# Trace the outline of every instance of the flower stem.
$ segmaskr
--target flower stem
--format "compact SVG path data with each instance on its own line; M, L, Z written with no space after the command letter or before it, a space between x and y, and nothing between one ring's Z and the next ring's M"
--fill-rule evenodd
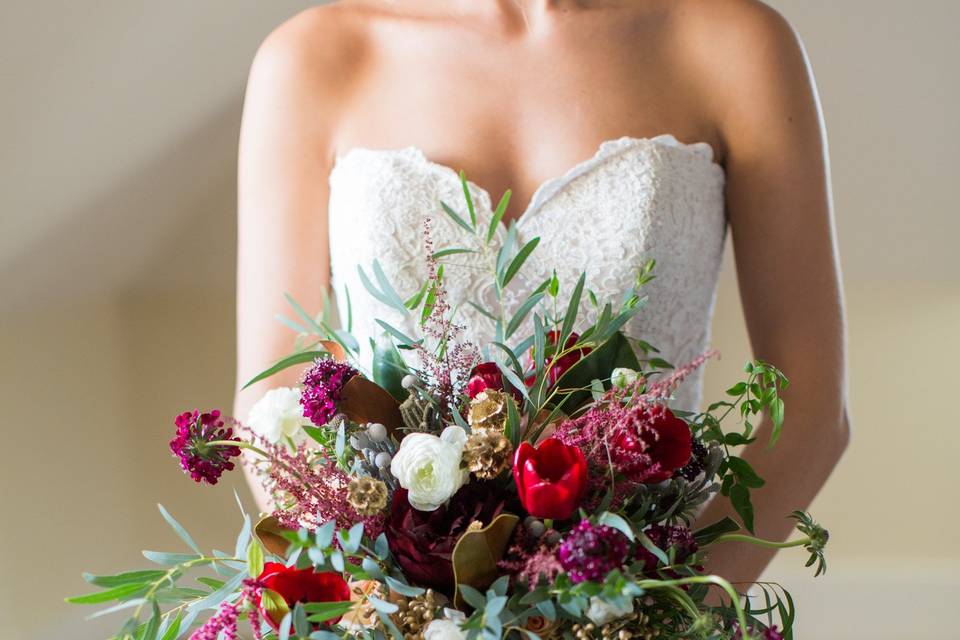
M720 576L708 575L704 576L696 576L672 580L642 580L637 583L642 589L667 589L671 590L676 587L688 584L713 584L723 589L731 599L731 606L734 608L743 638L749 640L747 633L746 617L742 607L739 602L739 595L728 581Z
M806 537L779 543L743 534L726 534L720 536L709 544L715 544L725 542L743 542L766 548L775 549L781 549L809 545L812 538Z
M215 446L234 446L243 449L248 449L265 458L269 459L271 457L266 452L252 444L247 442L231 440L216 440L208 443L208 445Z

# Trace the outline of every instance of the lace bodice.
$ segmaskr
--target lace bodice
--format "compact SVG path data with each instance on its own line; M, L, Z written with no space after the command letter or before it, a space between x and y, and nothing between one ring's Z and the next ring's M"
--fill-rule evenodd
M587 272L587 284L601 301L619 302L623 292L633 284L638 269L648 257L656 259L655 279L642 288L650 302L624 329L628 336L641 338L660 349L660 356L678 366L704 351L707 343L726 228L724 209L724 172L707 143L684 144L669 135L652 138L624 137L603 142L593 156L541 185L516 223L519 245L540 236L540 243L506 293L507 307L516 306L555 269L561 282L560 301L564 306L582 270ZM357 273L358 264L370 275L374 259L403 298L416 292L427 276L422 218L431 217L435 248L471 246L468 234L440 209L441 200L469 219L459 176L452 168L430 161L418 147L392 149L354 148L338 156L330 175L329 228L332 281L342 322L346 322L345 286L350 292L353 332L360 342L364 362L370 362L369 338L383 339L383 332L374 321L378 317L410 335L417 335L415 315L405 316L367 294ZM470 340L482 343L492 339L493 323L466 302L492 305L496 297L484 255L458 254L444 259L447 290ZM698 371L675 393L674 408L699 409L702 377ZM484 189L468 181L480 228L487 229L495 203ZM492 243L497 249L506 237L506 226L500 226ZM590 308L585 295L581 314L589 318ZM529 323L516 336L532 334Z

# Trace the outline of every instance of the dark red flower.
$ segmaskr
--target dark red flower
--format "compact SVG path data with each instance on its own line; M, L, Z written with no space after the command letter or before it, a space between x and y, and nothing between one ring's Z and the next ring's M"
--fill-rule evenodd
M612 435L610 453L617 470L636 482L655 483L671 478L676 470L685 466L690 460L692 449L692 434L687 424L681 419L676 417L664 404L638 406L624 422L616 426Z
M303 415L311 421L315 426L325 426L337 413L337 404L340 400L342 388L358 372L352 366L329 359L321 358L315 361L313 366L305 373L302 381L303 387L300 402L303 408Z
M515 453L513 474L521 502L529 514L540 518L563 519L569 518L579 506L587 487L587 465L582 451L576 446L566 445L554 438L549 438L535 447L528 442L522 442Z
M216 410L202 414L195 410L178 415L175 420L177 429L175 437L169 443L172 453L180 459L182 469L198 483L204 481L215 485L222 473L233 469L235 465L230 459L239 456L241 452L238 446L219 444L210 444L216 441L232 441L240 443L240 439L233 437L233 428L225 428L220 411Z
M559 331L553 330L546 333L546 359L549 367L547 373L547 386L551 387L573 366L593 350L587 346L567 353L557 358L553 357L560 351L570 349L579 341L579 334L575 332L571 333L565 342L562 349L556 348L560 335ZM532 346L528 353L528 361L532 369L535 356L535 351ZM524 381L529 388L535 383L535 374L527 377Z
M755 629L751 629L751 638L761 638L761 640L783 640L783 636L776 625L774 625L760 632ZM742 640L743 637L738 625L735 622L734 624L732 640Z
M444 505L433 511L421 511L410 506L406 489L396 489L392 498L390 515L386 524L385 532L389 548L409 581L414 584L429 587L448 594L453 594L454 578L451 557L454 547L472 522L479 522L486 526L504 510L506 499L501 490L493 483L482 482L469 484L461 489Z
M622 566L627 556L629 543L623 533L609 526L592 524L589 520L585 519L570 531L560 545L557 554L561 564L574 584L586 581L603 582L608 573Z
M492 362L484 362L477 365L472 369L467 385L467 393L471 399L475 397L484 390L491 389L503 391L505 387L502 375L496 363Z
M317 572L312 568L298 569L286 566L280 563L267 562L257 580L259 585L263 588L274 592L281 596L291 610L298 603L314 603L348 601L351 597L350 589L347 583L338 572ZM276 629L281 621L273 619L270 612L264 609L258 600L258 607L271 626ZM327 620L327 624L335 624L340 618Z
M644 532L654 545L666 553L672 546L675 551L675 558L677 563L683 563L698 550L698 544L689 528L682 526L658 525L649 526ZM635 552L637 560L644 562L644 571L654 577L659 562L654 554L638 544Z

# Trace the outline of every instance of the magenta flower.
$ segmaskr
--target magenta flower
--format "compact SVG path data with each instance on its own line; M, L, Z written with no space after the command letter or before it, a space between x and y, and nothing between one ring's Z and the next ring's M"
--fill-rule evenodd
M345 363L341 363L328 359L317 359L312 368L307 371L302 380L303 388L300 401L303 408L303 415L311 421L315 426L324 426L336 415L342 389L348 380L358 373L355 369Z
M233 437L233 428L225 428L219 409L201 414L196 410L178 415L175 420L177 428L176 435L170 442L170 448L174 455L180 458L181 467L198 483L204 481L215 485L223 472L235 468L230 458L239 456L242 450L237 446L218 444L211 444L217 441L232 441L240 443L240 439Z
M584 519L570 532L560 545L558 555L561 564L568 573L572 582L577 583L587 581L602 582L608 573L622 566L628 553L628 540L620 531L605 525L594 525L588 520Z
M225 640L236 640L238 631L237 626L237 621L239 610L238 605L228 602L223 602L220 606L217 614L209 619L205 624L193 632L189 640L217 640L222 637Z

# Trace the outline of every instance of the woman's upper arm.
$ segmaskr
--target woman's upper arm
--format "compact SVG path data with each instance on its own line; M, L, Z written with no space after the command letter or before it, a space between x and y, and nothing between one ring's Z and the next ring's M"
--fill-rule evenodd
M712 76L716 91L722 96L719 126L725 154L727 211L730 221L743 309L755 357L780 365L795 384L795 390L810 405L800 411L818 411L825 426L845 422L844 325L842 291L835 236L826 143L818 98L806 55L794 31L778 14L756 2L725 3L744 11L739 20L731 20L724 65Z
M276 314L291 314L284 293L289 293L310 312L319 312L329 281L327 225L328 177L331 164L331 136L343 90L336 78L341 72L337 45L343 43L344 33L334 36L332 25L322 27L310 13L298 16L274 32L260 48L252 66L246 93L240 139L238 178L237 353L238 387L292 349L294 334L275 319ZM296 383L298 371L290 370L237 395L235 414L240 420L265 388Z

